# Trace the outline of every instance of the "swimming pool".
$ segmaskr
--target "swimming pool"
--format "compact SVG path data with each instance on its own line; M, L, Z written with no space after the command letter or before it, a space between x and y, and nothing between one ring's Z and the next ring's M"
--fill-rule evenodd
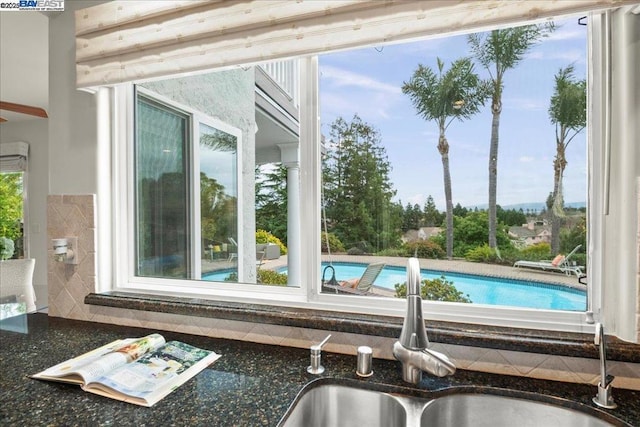
M446 279L452 282L456 289L469 297L473 303L483 304L559 310L580 311L586 310L586 291L560 285L529 281L472 275L461 273L441 272L422 269L421 274L422 279L431 279L440 278L443 274ZM385 266L373 285L395 291L394 284L406 282L406 271L404 267ZM366 264L352 263L342 263L334 262L333 266L336 271L336 278L338 281L361 277L366 267ZM322 270L328 264L322 263ZM331 274L329 269L327 275Z
M586 311L586 291L565 286L531 281L481 276L461 273L441 272L422 269L421 274L422 279L431 279L440 278L443 274L446 279L452 282L456 289L469 297L472 303L494 305L522 307L526 308L577 311ZM406 282L406 271L405 267L385 266L374 283L375 286L395 291L394 284ZM336 277L338 281L361 277L366 267L366 264L354 263L333 262L333 266L336 271ZM212 280L223 281L230 273L222 271L206 275L202 280ZM283 267L277 271L286 274L287 268ZM329 278L331 273L329 269L325 278ZM321 271L328 263L322 263Z

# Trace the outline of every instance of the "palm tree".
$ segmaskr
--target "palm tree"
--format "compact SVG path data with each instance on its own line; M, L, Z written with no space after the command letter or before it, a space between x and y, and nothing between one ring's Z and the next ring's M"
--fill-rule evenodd
M562 206L563 208L562 186L563 174L567 165L566 148L576 135L580 133L586 126L586 79L578 80L573 76L574 68L571 64L565 68L561 68L555 76L555 89L550 101L549 114L551 122L555 125L556 151L556 156L553 163L554 173L554 184L552 196L553 206L551 210L552 226L552 234L551 247L554 254L560 251L560 227L563 215Z
M428 121L434 121L438 124L439 134L437 148L441 156L443 166L444 186L446 202L446 247L447 257L451 260L453 253L453 210L451 181L449 165L449 144L445 135L447 129L454 119L462 120L467 119L478 112L488 96L488 84L482 80L474 73L472 61L468 58L464 58L454 61L448 71L444 73L444 62L437 57L437 74L429 67L419 64L410 80L402 85L402 91L409 96L419 115Z
M488 33L477 33L468 35L468 41L472 52L481 65L488 71L492 88L492 102L491 106L492 116L491 136L489 161L489 247L496 248L496 221L497 213L496 209L497 181L497 171L500 117L502 109L502 97L504 76L507 70L514 68L523 58L526 52L542 38L555 29L552 23L495 30Z

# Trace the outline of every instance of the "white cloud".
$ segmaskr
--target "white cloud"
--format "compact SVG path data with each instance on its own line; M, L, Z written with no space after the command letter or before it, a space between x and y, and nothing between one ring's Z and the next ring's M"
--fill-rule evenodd
M354 114L358 114L365 121L373 122L377 119L390 120L392 116L389 111L392 105L390 101L384 102L385 97L379 96L375 97L364 97L354 94L347 96L343 93L336 91L321 90L322 108L321 112L323 121L327 123L333 121L336 117L340 116L347 120L351 120ZM386 97L387 101L389 96Z
M529 60L559 60L564 62L573 63L585 63L585 51L580 49L562 49L558 50L554 50L546 52L538 51L531 52L525 55L525 58Z
M426 203L427 197L426 195L419 193L421 194L415 194L409 197L405 204L408 203L412 205L416 204L422 207Z
M543 111L548 108L547 101L543 101L539 99L531 98L525 98L516 97L512 98L508 98L503 101L504 108L512 109L516 110L533 111Z
M557 59L568 62L573 63L585 63L585 56L586 52L583 50L574 49L572 50L565 50L555 51L554 54L550 55L548 59Z
M320 67L321 79L325 79L330 81L330 83L339 87L356 87L376 92L381 92L387 94L400 95L401 91L400 87L383 82L372 78L366 75L335 67L326 65Z
M420 135L425 137L429 139L435 139L437 142L438 136L439 138L439 133L431 130L424 130L420 132Z
M562 41L569 40L586 39L586 30L582 27L571 26L571 27L563 26L558 28L553 32L544 40L553 41Z
M534 161L535 159L534 157L528 156L521 156L519 159L520 162L523 163L530 163Z
M449 139L449 143L453 151L460 154L465 153L463 154L471 155L471 157L482 156L486 156L488 153L488 145L484 145L483 143L477 144L479 143L472 144Z

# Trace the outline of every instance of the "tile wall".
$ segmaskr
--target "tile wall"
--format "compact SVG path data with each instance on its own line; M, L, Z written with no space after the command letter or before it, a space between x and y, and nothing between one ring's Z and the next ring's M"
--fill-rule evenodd
M637 246L638 248L637 253L638 257L637 262L637 269L636 286L637 292L636 305L636 320L637 342L640 343L640 177L638 177L636 183L636 190L637 206L636 210L637 214L637 232L636 236L637 240Z
M50 248L48 257L49 312L50 316L163 330L262 343L306 348L322 340L328 331L246 322L130 310L99 306L90 306L83 303L85 296L94 290L96 278L96 240L95 195L56 195L48 197L48 239L62 237L78 237L79 265L71 265L55 262ZM478 371L581 383L598 384L599 365L598 360L472 347L434 343L432 348L451 357L459 368ZM327 351L356 355L357 345L368 345L374 349L374 357L392 359L391 349L394 339L345 333L331 332L332 337L326 347ZM615 376L614 387L640 390L640 364L621 362L609 362L608 367L611 374ZM640 245L640 230L638 240Z

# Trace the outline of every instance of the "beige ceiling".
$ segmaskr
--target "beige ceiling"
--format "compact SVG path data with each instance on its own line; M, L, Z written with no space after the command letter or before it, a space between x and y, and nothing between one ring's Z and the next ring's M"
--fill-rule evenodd
M41 108L49 112L48 87L48 17L38 12L23 11L21 12L0 12L0 101L22 104ZM36 117L0 109L0 116L10 122L26 120L44 120Z

